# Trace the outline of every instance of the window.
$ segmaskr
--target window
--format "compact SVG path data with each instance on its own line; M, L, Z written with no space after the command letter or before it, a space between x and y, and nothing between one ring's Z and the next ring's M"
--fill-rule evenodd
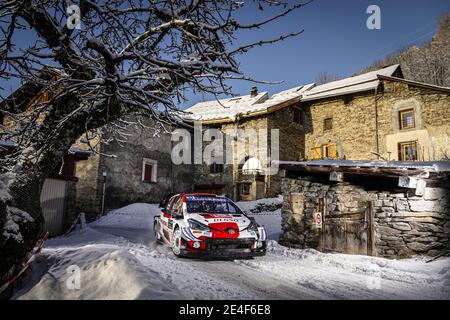
M324 120L324 131L329 130L333 129L332 128L332 118L327 118L325 119Z
M250 194L250 184L245 183L241 185L241 193L242 195L246 195Z
M157 181L157 161L145 158L143 159L142 176L142 181L145 182L149 182L156 183Z
M337 159L338 157L337 151L337 147L335 143L331 143L329 144L324 144L313 148L313 158L314 160L325 159Z
M203 213L226 214L230 213L237 214L241 214L242 213L239 208L236 207L232 202L225 198L221 198L217 197L218 198L202 197L198 198L192 197L186 201L186 209L188 213Z
M399 111L400 130L407 129L415 128L415 118L414 109L407 109L409 110L405 110Z
M181 198L182 197L177 197L176 200L173 205L171 212L172 213L175 215L179 216L183 215L183 202Z
M403 142L398 144L398 157L400 161L413 161L418 160L417 151L417 142L415 141L411 141L407 142Z
M327 144L329 145L324 145L323 148L324 158L331 159L336 159L337 157L337 155L336 144Z
M294 122L298 124L303 125L303 115L302 111L296 108L294 108L293 111L293 118Z
M223 164L214 163L210 165L210 173L214 174L215 173L222 173L224 168Z
M168 202L165 209L168 211L166 212L171 212L172 207L173 205L176 201L178 197L176 196L174 197L172 197Z

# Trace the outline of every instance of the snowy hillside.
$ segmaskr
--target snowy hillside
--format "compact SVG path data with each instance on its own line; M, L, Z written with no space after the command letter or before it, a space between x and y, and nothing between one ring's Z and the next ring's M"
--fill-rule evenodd
M153 216L160 213L158 206L153 204L134 204L111 212L83 230L75 231L67 237L59 237L47 241L44 250L28 275L29 281L25 287L15 293L14 299L310 299L450 299L450 258L445 258L426 264L424 257L397 261L373 257L338 254L326 254L313 250L288 249L271 240L266 256L248 260L222 261L201 261L175 258L168 247L154 243L152 228ZM253 213L259 223L266 225L272 235L279 233L280 209L269 212ZM73 266L79 267L81 277L79 289L75 289L69 284L72 274ZM248 212L257 205L253 203L238 203L243 210ZM280 200L275 198L261 201L265 203L275 203Z

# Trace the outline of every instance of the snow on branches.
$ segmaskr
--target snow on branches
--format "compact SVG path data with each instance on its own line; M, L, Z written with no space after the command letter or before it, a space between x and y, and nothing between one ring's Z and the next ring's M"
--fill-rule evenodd
M293 3L278 0L262 1L173 0L169 1L157 0L148 1L136 0L101 1L87 0L72 1L71 6L76 5L79 23L75 28L67 20L71 18L66 1L9 0L0 4L0 77L9 81L19 81L26 86L26 92L19 91L7 98L2 96L1 119L8 119L16 125L1 130L0 140L13 141L20 146L9 158L24 161L37 158L55 146L55 141L63 141L65 147L72 142L73 137L118 119L125 114L135 112L147 115L164 124L183 121L179 112L175 112L177 103L185 100L185 89L217 95L232 92L226 79L256 80L245 75L239 67L236 57L254 47L273 43L299 34L301 30L272 39L265 39L235 47L236 31L243 29L248 30L260 28L301 7L306 3ZM254 13L267 6L274 12L272 16L261 21L243 24L235 19L236 12L246 5L256 5ZM25 44L19 38L28 28L36 35L36 42ZM3 168L9 168L14 161L2 162ZM44 94L45 98L35 98Z

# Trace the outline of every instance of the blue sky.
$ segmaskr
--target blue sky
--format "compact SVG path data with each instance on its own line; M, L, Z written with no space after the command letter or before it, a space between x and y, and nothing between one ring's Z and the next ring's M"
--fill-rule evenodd
M275 44L256 48L239 57L240 67L247 75L260 80L276 81L283 80L283 84L273 85L257 84L259 91L268 91L272 94L285 89L312 82L321 73L327 71L342 77L349 76L401 47L422 43L430 39L436 30L438 17L450 11L450 1L445 0L315 0L312 3L281 19L255 31L238 33L237 45L274 37L304 28L304 33L297 37ZM242 21L251 22L271 15L275 12L270 8L261 11L251 4L239 12L238 17ZM366 21L369 16L366 12L367 6L375 4L381 8L381 30L369 30L366 26ZM248 94L253 83L242 81L232 81L233 92L239 94ZM179 107L185 108L199 101L214 99L210 96L188 94L189 101ZM17 87L16 83L6 83L0 80L0 85L8 91ZM24 42L34 41L32 34L22 38Z
M314 0L313 2L281 20L253 33L245 33L238 39L241 43L253 41L257 38L271 37L304 28L304 33L299 36L274 45L254 49L239 58L241 69L254 78L273 81L284 80L280 85L258 85L259 91L267 91L272 94L285 89L312 82L318 74L327 71L342 77L349 76L401 47L414 44L419 45L432 37L437 28L438 18L443 14L450 11L450 1L446 0L386 0L382 1L372 0ZM369 30L366 26L366 21L369 16L366 12L367 6L374 4L381 8L381 30ZM234 92L247 95L253 83L238 81L232 83ZM248 20L262 13L258 10L248 9L241 13L243 19ZM188 105L203 99L201 96L192 97Z

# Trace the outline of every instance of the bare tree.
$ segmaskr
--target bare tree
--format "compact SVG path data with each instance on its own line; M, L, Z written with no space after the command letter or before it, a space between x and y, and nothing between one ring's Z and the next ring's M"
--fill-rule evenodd
M39 197L44 180L71 146L81 135L112 122L119 124L124 115L137 112L151 117L161 124L176 123L183 120L176 108L177 103L185 99L184 89L189 88L196 92L204 92L216 95L231 92L227 79L257 80L247 77L239 67L236 57L254 47L269 44L299 35L303 30L235 47L236 31L257 29L283 17L306 4L277 0L256 0L252 2L229 0L128 0L103 1L85 0L71 1L7 0L0 3L0 77L8 81L17 80L27 85L8 98L2 96L1 119L8 118L14 125L1 127L0 140L10 142L13 146L8 155L0 159L3 190L0 200L0 280L4 280L31 247L42 230L42 218ZM235 20L235 13L245 5L256 5L261 9L270 7L275 12L271 18L247 24ZM31 108L21 99L30 92L43 92L50 94L48 101L34 101ZM36 35L36 42L24 45L17 40L24 29L31 29ZM11 229L12 223L19 226L17 232ZM75 11L68 10L70 4L76 4Z
M334 81L339 80L342 78L333 73L329 72L322 72L315 78L314 83L317 85L319 85Z
M415 46L402 48L378 61L374 62L370 67L364 69L360 73L376 70L389 65L400 63L405 78L415 81L433 84L441 86L450 86L450 14L445 14L439 20L438 29L432 40L419 47Z

